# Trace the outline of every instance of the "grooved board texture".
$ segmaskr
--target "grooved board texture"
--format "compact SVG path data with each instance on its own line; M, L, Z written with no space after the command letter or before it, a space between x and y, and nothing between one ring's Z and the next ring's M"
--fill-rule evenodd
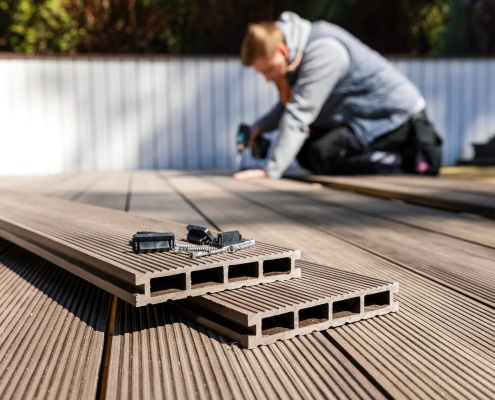
M66 297L71 303L62 302L56 293L74 289L71 275L61 271L71 279L52 280L50 275L38 284L29 276L40 276L39 258L31 254L14 252L8 261L4 258L10 245L0 243L0 260L12 273L6 274L0 266L2 298L0 325L0 374L1 398L168 399L412 399L491 399L495 390L495 310L490 300L494 289L495 261L490 254L493 247L492 220L376 198L292 180L238 182L222 171L129 171L0 179L0 187L22 189L20 203L36 192L119 209L164 218L173 214L183 198L179 222L186 225L189 212L198 222L204 219L220 230L240 229L243 236L302 250L302 260L375 278L385 282L400 282L400 291L393 296L400 304L400 311L247 350L175 312L168 303L136 308L123 301L116 301L115 325L108 343L108 381L98 375L106 366L102 352L103 330L86 321L104 309L103 320L113 326L107 312L109 302L100 302L95 294L104 292L80 280L90 290L72 291ZM37 310L59 308L68 330L58 330L57 319L34 319ZM52 290L42 291L49 303L37 301L38 289L51 286ZM394 185L406 185L409 177L401 177ZM59 269L47 263L51 275ZM86 361L97 356L100 362ZM53 287L59 282L68 287Z
M322 335L317 333L249 350L240 347L170 310L166 304L152 305L141 308L134 308L123 302L118 303L106 395L106 399L113 400L140 398L167 399L281 399L382 399L387 398L366 377L364 373L342 354Z
M0 290L1 294L0 321L0 398L12 400L39 399L78 399L85 400L95 398L97 391L111 296L102 290L30 253L0 239Z
M462 182L452 179L439 179L435 177L419 176L393 176L352 176L348 177L315 175L308 175L296 173L288 173L287 177L325 185L339 189L344 189L374 196L401 200L421 205L495 218L495 188L493 184L482 182Z
M325 266L300 261L302 275L300 279L263 285L201 296L176 302L194 320L226 336L248 348L269 344L279 340L291 339L295 336L322 330L397 311L400 305L393 298L399 289L399 284L385 281Z
M223 253L191 260L188 254L171 252L147 254L134 254L128 244L134 233L138 231L173 231L178 242L188 235L184 225L168 221L160 221L94 206L40 196L27 197L23 194L1 193L0 198L0 235L7 239L96 284L136 306L155 303L249 285L299 277L301 271L295 267L295 260L301 256L299 251L259 242L253 246L233 253Z

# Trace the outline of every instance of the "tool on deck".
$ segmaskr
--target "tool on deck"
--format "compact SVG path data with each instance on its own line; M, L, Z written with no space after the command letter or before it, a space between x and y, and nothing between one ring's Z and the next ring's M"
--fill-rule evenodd
M128 243L133 249L134 253L138 254L154 252L163 252L168 251L179 252L183 251L190 252L190 258L196 258L226 252L234 252L238 250L253 246L255 243L254 239L248 240L243 240L240 232L236 230L218 233L216 237L210 232L208 228L194 225L187 225L188 232L187 239L189 243L176 243L174 233L170 232L156 232L140 231L133 235L132 240Z
M249 125L242 123L239 126L236 137L236 146L237 152L236 163L239 170L242 169L242 153L247 147L251 131L251 129ZM254 145L251 150L252 157L256 159L265 159L267 155L270 144L269 140L260 135L257 139Z

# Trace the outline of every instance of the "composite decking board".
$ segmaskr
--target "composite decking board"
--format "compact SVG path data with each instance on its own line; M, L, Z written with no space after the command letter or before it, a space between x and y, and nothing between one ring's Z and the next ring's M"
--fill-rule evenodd
M167 182L165 177L157 171L135 171L133 175L129 207L129 213L160 219L167 220L202 226L209 226L209 222L201 216L188 204L177 193Z
M5 246L6 241L0 240L0 290L2 294L2 307L0 307L0 399L60 398L85 399L96 398L105 334L110 302L109 294L77 277L14 245Z
M346 191L338 190L318 185L314 186L305 182L284 179L277 181L273 180L257 183L269 190L300 196L308 200L319 202L322 206L326 204L367 214L417 227L418 228L443 234L449 237L453 237L486 246L495 248L495 235L493 235L493 220L477 216L462 214L401 202L366 196Z
M236 194L242 186L242 195L257 204L262 204L292 219L314 227L328 234L339 238L379 256L422 274L463 293L495 307L495 249L425 230L364 213L339 207L329 204L324 205L326 213L321 213L322 205L309 198L304 198L290 192L273 191L270 186L281 187L276 182L264 181L257 183L246 183L241 185L232 179L218 178L211 178L210 182L218 184ZM304 247L300 246L304 257Z
M493 309L412 271L400 268L395 264L330 235L322 230L284 213L274 212L273 204L288 201L280 198L279 193L271 193L270 189L259 184L267 181L237 182L228 177L209 176L205 174L196 177L187 174L174 178L177 187L181 187L184 195L192 202L201 203L202 209L208 217L223 229L227 226L235 226L243 231L248 228L262 240L274 240L287 246L297 245L302 251L302 259L386 280L400 282L400 289L397 298L401 305L401 312L377 318L385 321L381 330L370 330L368 322L346 325L326 331L340 348L349 343L336 333L358 330L361 338L366 338L349 356L358 365L364 365L363 369L394 398L435 398L442 392L453 398L464 398L461 393L470 392L479 393L482 378L471 379L461 383L456 375L456 386L449 385L455 371L470 369L471 376L479 371L482 377L492 376L494 372L495 354L493 335L495 327L495 313ZM271 194L273 200L267 203L246 201L246 193L252 190ZM224 205L221 210L203 201L206 191L209 198L221 200ZM391 342L390 338L398 334L403 343L399 346ZM322 222L329 213L325 206L319 212ZM305 201L298 199L293 202L295 211L299 205L304 208ZM438 359L432 371L430 361L433 356ZM226 185L235 185L235 191L226 190ZM456 352L456 357L451 357L452 349ZM388 358L382 362L384 353ZM416 335L417 330L423 334Z
M30 175L0 175L0 190L10 189L21 186L22 184L26 184L39 181L39 177L35 177Z
M303 258L386 280L400 281L401 291L396 295L402 306L399 313L331 329L326 334L332 341L317 333L251 350L243 350L195 324L181 319L166 327L154 319L161 305L137 309L121 303L129 312L115 339L108 390L108 398L123 398L132 392L135 397L166 393L168 398L179 398L185 393L225 393L225 397L243 398L286 397L354 398L365 397L377 398L379 394L367 377L382 387L393 398L489 398L493 392L495 353L493 337L495 326L493 309L485 306L415 273L401 268L338 239L258 205L224 194L216 181L214 186L206 183L197 189L213 189L208 199L220 198L222 207L198 203L208 217L225 231L227 226L265 241L302 249ZM302 344L315 338L322 342L311 348ZM365 391L365 395L355 394L368 384L376 392ZM201 196L195 194L187 198L194 202ZM177 346L182 347L181 356L176 358ZM196 390L194 385L186 387L192 380L201 388ZM244 187L240 185L236 190L243 196ZM187 196L193 181L183 194ZM258 191L271 191L266 186ZM328 212L322 207L321 216ZM142 324L149 323L149 329Z
M434 193L461 193L482 199L487 197L489 198L495 196L495 185L489 182L483 182L468 180L462 180L439 176L434 178L415 175L409 175L405 176L399 175L386 175L382 176L379 175L366 177L366 181L379 183L399 185L404 187L428 189L432 189Z
M275 399L282 398L302 398L381 399L385 396L348 360L320 333L274 344L264 348L246 350L231 344L223 338L180 316L165 305L156 305L137 309L119 301L113 339L106 399L124 399L141 397L174 399L195 398Z
M41 193L46 192L47 188L64 181L66 179L70 178L70 174L49 174L51 175L29 176L25 175L8 177L0 176L0 189L6 189L20 191L28 193Z
M82 191L78 197L74 199L78 202L121 211L125 211L127 206L128 197L133 177L133 171L119 171L115 172L102 173L91 185L87 190Z
M103 172L86 172L82 173L66 173L49 175L35 176L0 176L0 189L29 194L45 195L70 200L75 199L82 195L87 196L91 188L98 181L108 174ZM128 184L121 190L125 197ZM108 188L103 188L103 190L108 190Z
M343 177L312 175L305 176L288 174L287 177L314 183L318 183L340 189L345 189L364 194L381 197L401 200L417 204L460 212L475 214L491 218L495 218L495 204L493 191L483 188L477 190L463 191L463 183L453 184L449 188L421 187L404 186L397 183L391 182L374 180L367 177ZM490 184L478 182L470 182L471 188L474 184L494 186ZM424 179L429 179L441 181L441 178L430 178L424 177ZM402 177L406 180L409 177Z
M55 197L68 200L77 200L77 198L86 193L103 177L104 173L100 172L86 172L84 173L79 173L67 174L65 179L55 184L49 184L43 191L31 192L34 194L43 194L51 197Z
M31 250L42 250L62 257L49 260L64 268L69 260L73 260L121 281L123 285L132 285L136 286L134 302L137 306L227 289L299 277L301 272L295 266L295 261L299 256L299 251L259 242L252 247L232 253L224 253L191 260L188 254L170 252L151 254L134 254L127 243L137 230L172 231L179 240L187 236L186 226L175 222L155 220L99 207L40 196L27 196L13 193L3 193L0 197L0 234L22 246L28 244ZM196 271L210 271L212 275L197 278ZM229 273L241 272L246 268L250 268L235 279L231 279ZM58 264L59 259L67 261ZM118 296L122 293L111 291ZM129 301L127 294L123 299Z
M491 398L495 388L494 380L495 350L493 341L488 338L493 335L494 319L492 310L482 309L477 316L479 320L472 318L466 322L466 312L461 312L451 304L443 305L438 300L434 304L442 306L442 312L449 311L442 319L444 326L438 327L437 316L428 315L425 310L402 314L406 307L406 300L401 298L401 318L394 318L394 333L389 328L390 322L386 317L368 320L366 330L354 323L342 330L330 330L326 332L353 358L396 398L474 398L478 399ZM475 341L478 334L483 344L467 343L458 325ZM424 305L415 298L416 306ZM462 300L456 306L466 306ZM449 300L436 295L443 301ZM466 327L467 322L472 326Z
M397 311L399 307L398 302L394 301L394 296L399 290L399 284L384 281L324 266L303 262L299 262L303 276L300 279L263 285L190 298L175 303L196 321L219 333L223 334L247 348L274 343L278 340L286 340L296 336L326 329Z

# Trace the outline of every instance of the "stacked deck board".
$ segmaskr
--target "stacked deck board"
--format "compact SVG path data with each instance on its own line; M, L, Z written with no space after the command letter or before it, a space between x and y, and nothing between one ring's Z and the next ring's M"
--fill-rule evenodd
M186 226L174 222L154 220L114 210L52 198L4 192L0 197L0 236L26 249L112 293L135 306L139 306L245 286L299 277L301 272L294 264L300 255L299 251L264 243L257 243L253 246L233 253L222 253L201 258L191 259L190 254L182 252L168 252L148 254L134 254L128 242L136 231L172 231L179 240L187 236Z
M392 283L329 267L301 261L302 278L288 281L255 286L182 300L174 303L192 319L248 348L264 345L313 332L322 330L397 311L399 307L393 296L399 289L399 283Z

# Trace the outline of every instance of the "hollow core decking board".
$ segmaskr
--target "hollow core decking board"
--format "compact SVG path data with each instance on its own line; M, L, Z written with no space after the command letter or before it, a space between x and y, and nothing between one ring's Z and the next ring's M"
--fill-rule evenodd
M136 306L155 303L254 284L300 277L300 271L295 265L295 261L300 255L299 251L259 242L252 247L232 253L224 253L197 259L190 259L188 254L170 252L151 254L134 254L128 243L135 231L173 231L178 240L187 237L186 227L175 222L154 220L104 208L57 199L4 192L0 196L0 235L9 240L94 283Z
M16 400L33 399L79 399L83 400L96 398L111 298L108 293L18 247L0 239L0 288L1 296L0 319L0 398Z
M402 176L402 181L397 178L359 176L361 177L348 177L313 175L287 174L287 177L313 183L317 183L339 189L351 190L358 193L381 197L401 200L412 203L460 212L470 213L487 217L495 218L495 189L492 184L480 182L469 182L450 180L446 183L446 179L429 177L416 177ZM428 184L420 185L416 183L419 178ZM409 178L417 180L407 184Z
M286 340L294 337L397 311L400 304L394 300L394 294L399 291L399 284L384 281L329 267L300 261L302 275L300 279L263 285L201 296L174 302L193 320L232 339L247 348L270 344L278 340Z

